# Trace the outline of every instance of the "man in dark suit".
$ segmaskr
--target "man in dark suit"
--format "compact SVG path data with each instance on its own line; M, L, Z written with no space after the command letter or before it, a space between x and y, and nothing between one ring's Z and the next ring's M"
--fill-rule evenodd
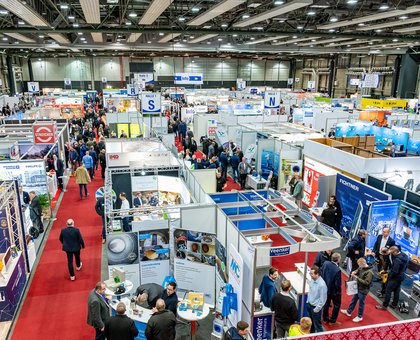
M176 293L176 289L177 285L175 282L169 282L161 297L164 301L166 306L166 309L173 312L175 316L177 315L178 297Z
M382 230L382 234L378 236L375 242L373 249L373 254L377 259L379 256L382 248L387 247L385 248L390 248L395 245L395 241L392 237L388 236L390 235L390 228L385 226ZM382 270L382 268L378 266L378 272Z
M275 293L272 298L271 306L271 310L275 312L275 323L277 338L282 338L288 335L288 331L291 325L297 321L298 316L298 312L297 307L295 301L289 294L292 286L289 280L283 280L281 283L281 293Z
M135 208L140 207L143 205L142 196L141 192L138 192L137 191L136 196L133 201L133 205Z
M54 154L52 157L52 160L50 164L50 170L54 169L57 178L58 184L60 189L63 189L63 182L62 177L64 173L64 164L62 160L57 157L58 156Z
M338 326L342 324L336 320L337 319L341 305L341 285L342 287L341 271L339 265L342 256L338 253L333 253L331 257L331 261L326 261L323 265L321 271L321 275L325 282L328 290L327 295L327 299L323 309L323 318L324 322L328 323L332 326ZM329 309L331 301L333 302L333 308L332 313L330 318L329 314Z
M358 233L349 243L347 250L347 255L346 255L351 261L352 266L351 271L353 271L357 270L358 266L357 261L358 259L364 257L366 244L367 231L363 229L361 229Z
M19 193L21 197L21 203L22 205L26 205L30 203L30 197L28 192L24 191L23 190L22 186L19 186Z
M116 310L118 315L110 317L105 323L104 334L107 340L133 340L137 336L139 332L135 325L134 321L125 315L126 307L124 303L120 302L117 306Z
M105 202L104 197L99 197L95 205L95 210L98 215L101 216L102 224L102 243L104 244L106 241L106 223L105 208L104 206Z
M80 250L85 247L83 238L79 229L74 227L74 221L71 219L67 219L67 227L62 229L60 234L59 239L62 244L62 250L66 252L67 256L68 264L68 268L70 276L70 280L75 281L75 276L73 264L73 257L75 258L76 264L76 270L80 271L82 267L82 263L80 257Z
M105 340L104 330L106 321L110 318L109 311L109 306L104 295L105 293L106 287L104 282L98 282L95 287L90 293L88 299L88 314L87 323L94 328L96 332L95 336L95 340Z
M39 199L34 190L29 193L30 201L30 216L33 226L33 227L37 229L39 233L43 233L44 231L43 224L41 218L42 214L42 210Z

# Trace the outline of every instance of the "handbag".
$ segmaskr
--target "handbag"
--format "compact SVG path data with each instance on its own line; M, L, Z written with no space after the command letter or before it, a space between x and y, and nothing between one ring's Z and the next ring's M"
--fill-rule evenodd
M355 280L350 280L352 281L347 281L345 282L346 288L346 294L350 296L358 293L357 281Z

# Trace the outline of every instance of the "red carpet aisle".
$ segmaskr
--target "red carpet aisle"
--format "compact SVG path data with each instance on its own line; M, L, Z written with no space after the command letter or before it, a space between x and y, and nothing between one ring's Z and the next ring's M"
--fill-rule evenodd
M88 187L90 195L86 200L80 200L78 187L72 176L58 211L57 218L53 225L37 268L15 328L12 339L17 340L29 339L33 340L58 339L62 340L87 339L94 338L94 330L86 324L87 315L87 298L90 291L101 276L101 220L94 210L95 200L95 191L103 185L103 180L96 177ZM67 266L66 254L61 249L61 244L58 239L61 229L65 224L68 218L74 218L76 227L80 228L85 242L86 248L82 250L81 255L83 267L80 272L76 271L76 281L70 281Z

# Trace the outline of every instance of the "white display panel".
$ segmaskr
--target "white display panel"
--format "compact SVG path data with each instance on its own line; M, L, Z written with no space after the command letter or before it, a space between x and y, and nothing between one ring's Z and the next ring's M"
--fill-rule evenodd
M253 278L255 275L254 270L254 266L255 248L246 241L244 236L240 234L239 241L239 253L243 260L243 278ZM250 280L244 280L243 283L242 301L246 306L248 310L252 310L253 306L253 296L254 289L253 284L253 280L249 279ZM242 321L243 318L241 314Z
M216 217L216 206L210 206L208 207L193 207L189 208L185 207L181 209L181 225L183 229L194 230L200 232L212 233L215 234L216 232L216 227L215 223Z
M145 191L158 190L158 176L133 176L131 177L132 185L132 191L135 192L141 192Z
M232 309L230 315L229 313L228 318L232 325L236 325L241 319L242 315L242 303L244 286L244 281L248 281L252 282L254 280L244 280L246 276L245 275L243 258L238 252L236 248L231 244L229 244L228 251L228 275L229 279L228 281L232 286L233 290L237 295L238 307L237 311Z
M45 165L44 161L32 161L30 162L10 162L0 163L0 180L10 180L17 179L22 186L24 191L31 192L29 191L34 191L42 194L47 192L47 181L46 176Z
M220 243L226 248L226 224L227 218L226 216L221 209L217 209L217 237Z
M239 245L238 244L239 231L238 231L233 223L229 220L227 220L226 225L226 235L227 235L226 239L226 243L227 245L232 244L237 249Z

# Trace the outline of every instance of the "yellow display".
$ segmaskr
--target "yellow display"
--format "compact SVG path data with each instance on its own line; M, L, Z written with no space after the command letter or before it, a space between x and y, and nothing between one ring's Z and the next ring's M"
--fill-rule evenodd
M119 139L123 132L128 138L129 128L129 124L117 124L117 134Z
M202 310L204 305L204 293L193 292L189 292L187 298L188 308L195 310Z
M361 109L364 109L368 107L387 108L405 108L407 104L407 100L401 99L393 99L385 100L366 98L362 98L361 101Z
M130 126L130 137L133 138L134 138L140 135L141 133L140 126L139 124L135 124L131 123Z

